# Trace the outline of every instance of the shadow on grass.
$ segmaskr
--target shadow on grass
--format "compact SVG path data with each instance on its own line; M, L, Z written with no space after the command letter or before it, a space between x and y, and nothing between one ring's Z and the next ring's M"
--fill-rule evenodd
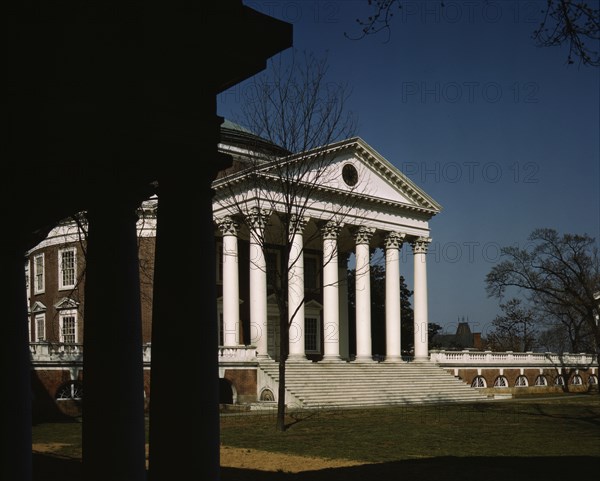
M600 462L600 457L582 456L557 457L442 457L414 460L408 460L376 464L368 464L354 467L336 468L298 473L269 472L245 469L229 468L222 468L222 481L356 481L374 480L389 481L401 479L425 481L507 481L531 481L533 472L535 478L547 481L563 481L572 477L574 471L589 469Z
M565 456L563 457L442 457L400 461L341 468L335 468L297 473L268 472L249 469L229 468L222 468L221 481L361 481L377 479L382 481L402 479L417 479L421 481L499 481L530 481L534 472L535 478L547 481L563 481L572 477L574 472L583 472L600 463L600 456ZM81 479L81 462L75 459L43 454L34 454L34 481L73 481Z
M50 454L33 453L32 463L33 471L33 480L37 481L82 480L81 460L67 457Z

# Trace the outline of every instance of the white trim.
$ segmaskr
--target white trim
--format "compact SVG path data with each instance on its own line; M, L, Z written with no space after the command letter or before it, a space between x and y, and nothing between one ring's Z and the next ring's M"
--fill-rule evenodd
M44 253L38 253L33 256L33 272L34 270L33 278L33 288L34 294L43 294L45 291L45 257ZM38 271L38 266L37 259L41 259L41 275Z
M76 247L66 247L58 250L58 282L59 290L70 290L76 287L77 279L77 251ZM70 251L73 255L73 278L71 284L64 284L64 276L65 272L63 268L63 254Z
M31 278L30 274L30 259L28 258L26 259L25 260L25 280L26 298L28 302L28 306L29 305L30 293Z
M44 312L40 313L34 314L35 334L35 338L36 342L46 341L46 317ZM40 336L40 332L39 325L41 320L41 324L43 332Z
M59 311L59 339L61 343L67 343L71 344L74 343L78 343L78 314L77 310L73 309L66 310ZM73 329L74 340L65 340L64 328L64 324L65 318L74 318L74 322Z
M321 325L319 316L305 316L305 352L308 354L321 354ZM307 346L308 338L308 320L314 320L315 324L315 349L311 349Z

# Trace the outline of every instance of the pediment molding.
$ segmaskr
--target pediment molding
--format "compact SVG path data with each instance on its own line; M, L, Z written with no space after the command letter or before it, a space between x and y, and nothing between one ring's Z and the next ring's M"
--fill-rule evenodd
M79 302L67 297L63 297L63 298L58 301L58 302L54 304L54 306L57 310L72 309L77 309L79 305Z
M38 301L36 301L31 307L30 311L32 312L30 313L41 313L46 311L48 309L47 308L42 302Z

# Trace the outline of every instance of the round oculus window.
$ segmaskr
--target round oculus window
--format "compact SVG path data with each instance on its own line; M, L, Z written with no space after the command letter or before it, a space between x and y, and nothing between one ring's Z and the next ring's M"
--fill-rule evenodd
M355 167L351 164L347 164L343 166L342 172L342 176L345 183L349 186L353 186L357 184L358 180L358 173Z

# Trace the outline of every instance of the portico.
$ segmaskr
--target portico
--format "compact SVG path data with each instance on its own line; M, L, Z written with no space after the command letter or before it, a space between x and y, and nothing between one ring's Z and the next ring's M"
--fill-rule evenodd
M268 193L257 194L256 184L250 186L243 174L233 174L214 183L216 194L213 209L218 243L221 247L221 276L222 302L220 325L225 347L255 346L258 360L278 357L279 317L278 295L286 301L287 319L290 327L287 345L288 362L303 362L309 357L326 362L349 360L359 363L373 363L370 271L374 249L381 249L384 255L385 279L385 362L402 362L401 341L400 274L411 269L414 279L414 361L428 361L428 336L427 249L431 240L428 221L441 207L390 163L359 138L352 138L324 148L320 155L327 155L325 174L319 173L323 183L313 202L305 203L306 208L294 210L299 214L289 215L290 209L277 194L277 182L271 182ZM346 269L355 268L355 345L349 346L349 320ZM413 262L401 263L401 249L410 249ZM245 319L239 308L247 302ZM242 251L249 253L242 259L237 254ZM310 152L303 155L304 160L314 154ZM344 175L351 168L354 176ZM248 285L240 289L240 282Z

